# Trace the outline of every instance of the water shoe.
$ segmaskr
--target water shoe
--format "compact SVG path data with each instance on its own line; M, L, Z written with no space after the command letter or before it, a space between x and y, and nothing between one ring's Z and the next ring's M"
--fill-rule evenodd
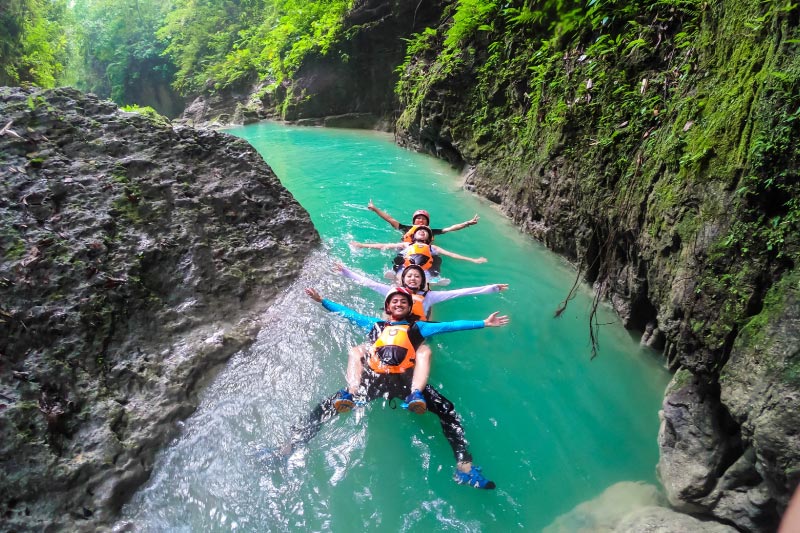
M415 389L411 394L406 397L404 402L401 405L401 407L417 414L424 414L427 410L426 402L419 390Z
M355 402L353 396L350 392L345 389L340 389L336 394L333 404L334 409L340 414L348 412L354 408Z
M475 488L486 489L494 489L496 486L494 482L487 479L482 475L480 467L472 466L471 467L469 472L463 472L457 468L453 479L459 484L469 485Z

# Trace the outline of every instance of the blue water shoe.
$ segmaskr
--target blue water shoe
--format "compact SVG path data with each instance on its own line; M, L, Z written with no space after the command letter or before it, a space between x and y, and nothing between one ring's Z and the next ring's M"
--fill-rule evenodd
M453 479L459 484L464 484L469 485L475 488L486 489L494 489L496 486L494 482L487 479L482 475L480 467L472 466L471 467L470 471L466 473L457 468Z
M334 409L340 414L348 412L354 408L355 404L354 399L352 394L345 389L340 389L336 394L333 404Z
M411 394L406 397L404 402L401 404L402 408L406 409L417 414L424 414L427 410L426 402L420 391L418 389L414 389Z

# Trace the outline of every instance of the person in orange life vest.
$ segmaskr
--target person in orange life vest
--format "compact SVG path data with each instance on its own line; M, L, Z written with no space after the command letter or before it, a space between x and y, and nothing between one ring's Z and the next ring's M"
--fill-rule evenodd
M416 321L411 314L413 300L410 291L404 288L396 288L386 296L384 307L388 320L365 316L342 305L323 298L312 288L307 288L306 293L314 300L321 303L325 309L340 315L370 332L368 338L372 344L362 372L361 380L363 384L361 391L366 402L382 396L389 398L405 397L404 407L411 409L411 404L418 401L426 402L430 411L437 415L457 461L457 466L454 477L457 482L481 488L494 488L496 484L484 478L479 468L472 466L472 458L467 449L462 427L452 404L437 391L427 383L427 371L420 377L412 371L416 365L428 365L430 361L421 361L416 350L426 338L436 334L488 327L501 327L509 323L508 317L493 313L483 321L469 321L465 320L437 323ZM340 413L348 411L354 406L353 396L343 389L322 402L315 408L301 427L295 429L289 448L310 440L319 430L322 424Z
M370 198L368 205L368 209L374 212L383 219L389 223L392 227L401 231L405 234L403 238L406 242L411 242L413 233L409 231L415 226L431 226L429 213L421 209L414 212L411 225L402 224L387 213L376 207ZM433 235L439 235L450 232L460 230L478 223L479 218L477 213L473 218L467 221L441 229L431 229Z
M393 269L398 274L405 267L411 264L416 264L424 270L429 277L437 277L440 273L432 270L434 256L442 255L479 264L489 261L485 257L471 258L447 251L438 246L431 245L432 234L428 226L419 226L413 236L414 242L409 244L404 242L396 243L360 243L353 241L349 244L356 248L368 248L385 250L392 249L401 251L403 263L395 262Z
M400 276L400 286L410 289L414 299L412 313L418 316L424 321L429 320L432 306L437 303L464 296L490 294L504 291L508 288L508 284L495 284L451 290L439 290L435 291L427 290L425 286L425 271L417 265L413 264L404 268ZM345 277L351 279L364 286L371 289L385 297L394 287L390 285L378 282L351 270L340 264L335 264L335 270Z
M413 303L411 313L422 321L429 321L432 304L463 296L487 294L503 291L508 288L508 284L499 284L445 291L435 291L425 290L425 272L418 265L410 265L403 270L401 277L401 286L408 289L412 293ZM363 364L367 351L367 346L360 345L350 348L348 356L348 362L346 374L348 392L354 395L358 393L363 368ZM344 276L379 293L385 297L394 290L393 286L373 281L366 277L351 271L342 265L337 263L336 270ZM429 346L425 343L418 347L417 352L418 359L426 361L425 365L417 364L414 369L415 377L427 382L428 376L421 376L422 371L429 374L431 353ZM421 401L410 405L409 409L419 412L424 412L426 406Z
M368 209L374 212L391 225L404 233L402 240L408 243L413 242L413 236L417 227L424 226L431 228L429 211L419 209L412 214L412 225L402 224L387 213L374 206L370 198L368 205ZM440 235L448 232L460 230L478 223L479 218L477 213L473 218L467 221L441 229L431 229L431 244L436 235ZM433 259L434 262L432 268L435 273L441 271L441 257L437 255Z

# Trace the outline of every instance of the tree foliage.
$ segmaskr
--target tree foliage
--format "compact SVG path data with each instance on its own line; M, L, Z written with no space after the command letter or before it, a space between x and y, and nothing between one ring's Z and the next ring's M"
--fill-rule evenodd
M259 80L276 85L294 73L309 53L326 54L339 37L343 18L355 0L5 0L9 5L0 12L0 83L12 85L27 82L46 87L67 83L122 103L137 103L141 94L169 84L183 95L214 91Z
M339 36L343 17L352 4L352 0L229 0L222 2L215 0L176 0L174 9L170 12L158 34L168 44L166 51L178 67L174 86L184 94L219 89L257 79L278 83L295 72L306 55L314 51L324 55Z
M78 64L71 73L75 83L80 89L110 97L120 104L138 102L137 96L148 88L169 85L175 68L164 55L165 46L155 35L169 9L170 3L153 0L75 0L73 7L76 23L70 30L79 46L79 55L75 58Z
M53 87L62 73L68 55L67 42L63 29L67 21L67 0L4 0L4 5L0 10L0 85L17 85L23 83L30 83L44 87Z

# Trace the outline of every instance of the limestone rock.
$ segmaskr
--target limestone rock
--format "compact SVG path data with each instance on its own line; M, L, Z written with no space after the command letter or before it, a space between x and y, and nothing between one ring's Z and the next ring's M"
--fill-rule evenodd
M176 435L177 423L195 410L198 392L225 360L255 338L259 315L300 270L306 254L320 240L307 214L248 143L224 134L170 126L138 114L121 112L114 104L68 88L50 91L0 87L0 116L17 135L0 135L0 465L0 516L7 530L92 531L109 522L128 497L149 476L156 451Z
M737 529L731 526L711 521L702 521L689 515L677 512L664 507L645 507L631 513L623 518L614 530L614 533L683 533L687 532L698 533L737 533Z
M567 513L557 518L549 525L543 529L543 533L575 533L579 532L608 533L612 532L621 519L635 509L662 504L663 497L655 486L639 482L626 481L617 483L609 487L594 499L580 504Z

